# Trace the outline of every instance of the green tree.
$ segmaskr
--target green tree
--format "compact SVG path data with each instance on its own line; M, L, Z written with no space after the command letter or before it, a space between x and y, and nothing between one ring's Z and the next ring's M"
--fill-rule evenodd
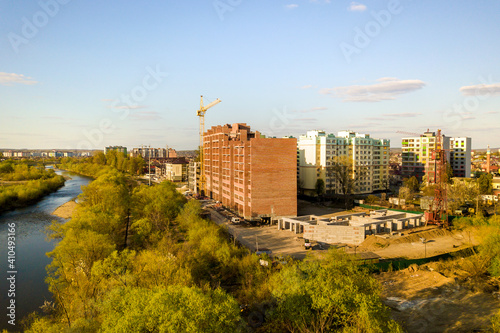
M477 197L479 194L479 188L475 180L461 179L455 179L452 185L447 187L448 208L453 214L456 209L468 203L476 202Z
M101 165L106 165L106 156L105 156L103 151L98 151L94 153L93 159L93 163Z
M373 195L368 195L366 199L367 203L372 204L379 200L379 198L377 196Z
M128 172L133 175L137 175L142 174L143 168L145 164L145 162L142 157L138 156L140 157L132 157L130 160L129 165Z
M492 182L493 178L492 174L481 174L478 180L479 192L481 194L491 194L493 190L492 186Z
M318 196L322 196L324 194L325 190L325 183L323 179L322 178L318 178L315 185L315 191Z
M408 187L408 188L411 192L412 193L418 193L420 189L419 186L420 185L417 178L414 176L411 177L403 180L403 182L404 186Z
M110 166L118 169L117 165L118 155L119 153L115 150L108 150L106 153L105 157L106 161L106 164Z
M329 251L325 260L304 261L284 268L271 278L272 292L276 300L276 307L272 312L268 329L276 331L301 332L322 332L345 331L368 332L399 332L403 330L394 322L390 319L389 312L380 299L380 286L376 279L371 276L368 271L349 259L346 255L333 249Z
M452 184L453 182L453 170L450 163L446 163L446 170L445 177L444 181L449 184Z
M344 199L345 205L345 209L351 208L352 204L352 195L356 187L356 185L359 179L365 176L365 170L360 167L355 171L352 160L346 156L342 156L334 158L330 161L330 165L326 169L326 175L330 180L330 184L338 183L340 187L340 191Z
M164 182L151 187L143 185L134 190L132 198L132 216L134 221L131 226L134 237L134 242L136 246L143 246L147 244L155 243L163 237L163 233L168 229L179 213L183 205L186 201L185 197L177 191L174 184L170 182Z
M102 332L191 332L195 333L202 332L240 332L240 320L238 303L230 296L220 289L210 290L204 292L200 289L195 287L180 287L171 285L165 288L146 289L140 288L121 288L113 290L102 303Z

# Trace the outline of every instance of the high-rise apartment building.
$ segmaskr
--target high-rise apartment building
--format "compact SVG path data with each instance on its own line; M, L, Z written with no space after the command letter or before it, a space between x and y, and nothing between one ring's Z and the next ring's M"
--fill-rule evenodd
M252 132L247 124L240 123L231 125L215 126L204 133L204 170L206 182L206 194L226 206L236 211L246 219L251 219L266 216L297 216L296 148L297 144L296 138L266 138L257 131Z
M104 152L105 155L107 152L112 150L123 153L126 155L127 155L127 147L119 146L107 146L109 147L105 147Z
M173 158L177 157L177 155L175 149L169 148L159 148L144 147L140 148L133 148L133 149L130 153L130 157L136 157L141 156L145 159L150 157L156 159Z
M453 170L453 175L456 177L462 177L471 178L471 153L472 149L471 144L471 138L467 137L463 137L459 138L450 138L450 164Z
M301 189L310 194L314 193L316 184L318 179L324 179L326 194L341 194L341 185L339 181L328 169L335 163L346 159L354 170L352 174L356 181L353 193L357 194L373 192L377 190L385 190L388 186L390 150L390 140L372 138L367 134L362 134L349 131L339 132L337 136L333 134L327 134L323 131L308 131L306 135L300 136L298 142L298 152L297 157L299 185Z
M434 132L428 131L417 137L407 137L402 139L402 173L403 177L408 177L415 176L422 181L424 175L432 168L432 152L436 149L438 141L438 134ZM440 134L440 140L447 160L452 168L454 177L470 177L471 171L471 138L463 137L450 137Z

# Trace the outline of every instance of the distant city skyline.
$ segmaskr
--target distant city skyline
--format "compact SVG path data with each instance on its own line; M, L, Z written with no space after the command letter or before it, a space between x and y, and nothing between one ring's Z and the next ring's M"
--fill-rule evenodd
M0 35L0 148L19 149L103 149L107 146L121 145L129 148L147 145L185 150L196 149L199 143L197 110L203 94L206 104L218 98L223 101L206 112L206 127L244 122L267 136L300 135L315 129L333 133L349 130L391 140L391 147L401 147L402 132L421 134L428 129L448 135L471 137L473 150L500 146L500 98L500 70L498 63L500 26L497 17L500 10L500 2L459 0L452 2L393 0L387 2L311 0L275 1L151 1L147 3L108 1L41 0L21 3L0 2L3 18Z

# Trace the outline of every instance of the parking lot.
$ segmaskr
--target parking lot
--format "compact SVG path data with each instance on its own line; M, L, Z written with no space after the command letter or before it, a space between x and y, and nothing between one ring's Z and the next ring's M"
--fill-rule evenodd
M231 222L231 218L237 215L225 209L217 211L215 208L216 203L211 200L203 200L199 202L210 211L211 219L216 223L220 225L224 225L238 242L252 251L267 249L272 250L272 256L291 256L296 259L304 259L308 253L315 256L321 254L325 249L321 249L318 244L313 243L313 250L305 250L302 234L297 234L288 230L278 230L277 224L272 226L267 225L253 226L249 223L243 223L235 224ZM324 209L313 207L310 209L316 213L330 214L335 212L339 212L342 210L328 208ZM301 203L302 209L308 203Z

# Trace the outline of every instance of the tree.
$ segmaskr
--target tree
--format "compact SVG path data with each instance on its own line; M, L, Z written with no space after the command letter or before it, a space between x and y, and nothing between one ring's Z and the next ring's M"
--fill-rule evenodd
M117 168L117 166L118 152L115 150L108 150L105 156L106 162L106 164L111 166L112 167Z
M297 179L297 188L299 192L300 195L303 195L304 193L304 181L298 178Z
M130 160L129 165L128 172L133 175L137 175L142 174L145 162L141 155L136 157L132 157Z
M478 180L479 192L481 194L492 194L492 190L493 190L492 186L492 182L493 176L490 174L481 174L481 175Z
M315 185L315 191L318 196L322 196L324 194L325 190L325 183L323 179L322 178L318 178Z
M165 288L147 289L129 287L116 289L111 292L102 304L102 332L219 332L240 332L240 320L238 303L230 296L220 289L204 291L196 287L181 287L172 285Z
M98 151L94 153L93 159L93 163L101 165L106 165L106 157L103 152L104 151Z
M373 195L368 195L366 199L366 202L370 204L374 204L375 202L379 200L379 198L377 196Z
M332 158L330 166L327 166L326 170L326 174L330 179L331 184L336 182L339 184L341 193L344 198L345 204L345 210L351 208L352 203L351 196L356 186L358 180L365 175L364 169L359 168L358 170L354 170L353 162L349 157L345 156Z
M175 219L186 201L185 197L177 191L174 184L170 182L163 182L158 185L150 187L143 185L134 190L132 198L132 212L133 222L131 227L134 235L135 245L139 246L143 246L149 243L155 243L160 239L165 231L169 229L170 225ZM146 244L142 243L146 240Z
M399 193L398 195L399 199L403 199L407 202L413 199L413 196L410 190L407 186L403 186L399 188Z
M446 163L446 170L445 177L444 179L445 183L451 184L453 183L453 179L452 179L454 175L453 174L453 170L450 163Z
M420 191L418 179L414 176L413 176L408 179L405 179L403 180L404 186L408 187L411 193L416 193Z
M467 203L471 203L476 202L477 196L479 195L477 183L474 181L470 181L466 179L455 179L452 185L447 187L448 207L452 213L460 207Z
M402 332L402 328L390 318L390 312L381 301L380 294L380 287L376 279L370 275L367 270L336 249L331 249L323 261L304 261L285 267L271 278L272 293L276 300L276 306L271 314L269 324L269 331L313 332Z

